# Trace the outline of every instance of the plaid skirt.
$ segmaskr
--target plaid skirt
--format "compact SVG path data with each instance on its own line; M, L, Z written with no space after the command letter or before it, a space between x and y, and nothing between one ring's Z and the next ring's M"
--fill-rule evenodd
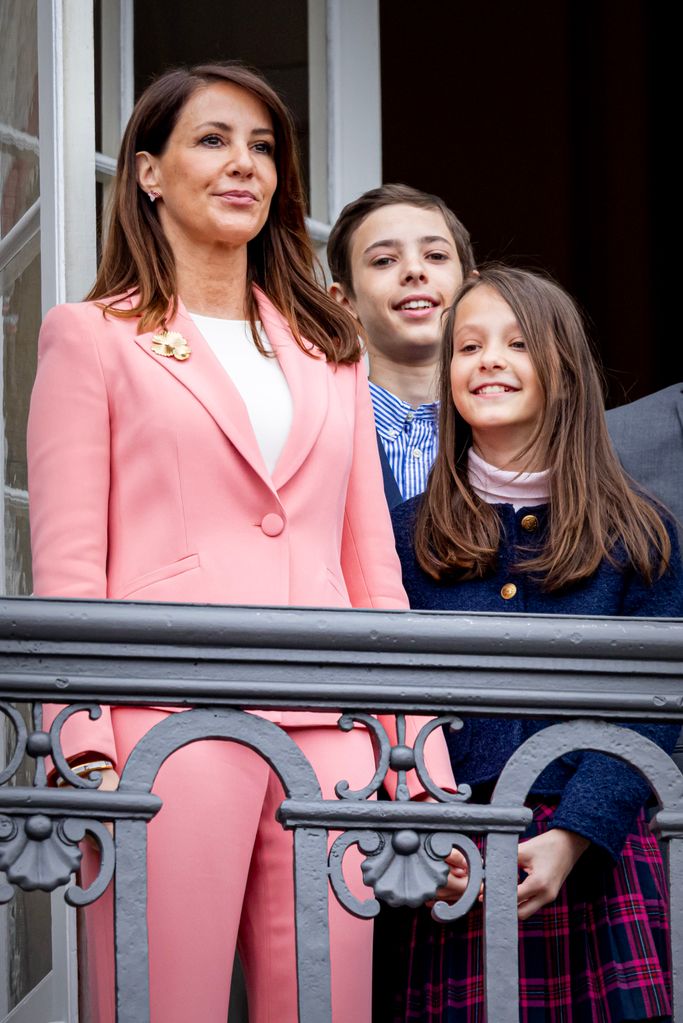
M608 865L598 856L585 855L568 878L557 899L520 924L520 1023L623 1023L635 1020L658 1020L671 1023L671 980L668 946L668 900L661 853L642 812L616 866ZM394 960L394 977L403 989L396 992L392 1018L395 1023L486 1023L482 934L483 916L479 902L464 919L446 925L434 921L427 909L404 915L398 963ZM534 818L525 838L546 832L556 807L543 803L533 807Z

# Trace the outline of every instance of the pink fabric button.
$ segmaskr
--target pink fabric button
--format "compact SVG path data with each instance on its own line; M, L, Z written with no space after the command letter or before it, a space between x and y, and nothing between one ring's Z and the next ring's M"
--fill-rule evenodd
M263 517L261 524L261 528L265 535L272 537L278 536L284 530L284 520L278 513L268 513Z

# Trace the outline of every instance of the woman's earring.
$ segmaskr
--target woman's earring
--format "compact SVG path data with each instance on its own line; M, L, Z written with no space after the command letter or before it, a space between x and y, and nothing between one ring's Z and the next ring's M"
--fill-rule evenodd
M148 199L151 203L155 203L156 199L160 198L161 194L159 191L151 190L147 192Z

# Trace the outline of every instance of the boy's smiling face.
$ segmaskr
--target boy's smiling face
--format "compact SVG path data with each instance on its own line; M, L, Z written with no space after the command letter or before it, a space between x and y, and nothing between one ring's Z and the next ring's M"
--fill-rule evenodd
M377 208L363 220L351 237L349 254L354 295L345 294L338 283L332 286L333 293L356 317L364 327L370 352L381 354L392 362L408 365L434 361L440 345L443 314L451 303L463 279L463 273L455 242L440 211L402 204Z

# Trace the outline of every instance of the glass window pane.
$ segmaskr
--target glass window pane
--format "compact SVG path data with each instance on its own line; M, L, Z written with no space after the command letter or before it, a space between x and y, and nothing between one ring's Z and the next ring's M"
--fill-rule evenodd
M0 908L0 928L3 932L0 944L4 952L4 961L0 963L0 982L3 986L0 999L4 1011L8 1012L15 1008L52 969L52 943L50 905L50 894L42 891L27 892L17 889L12 899ZM0 719L0 765L5 766L14 751L16 736L6 716L2 715ZM31 767L27 758L11 781L11 785L31 785ZM24 704L15 705L25 719L27 726L31 726L30 706Z
M40 257L35 239L9 263L1 277L3 300L2 333L0 337L2 348L3 414L4 450L3 481L5 540L5 592L11 595L29 594L32 587L28 516L26 452L26 428L30 395L36 367L36 350L41 311L40 290Z
M37 39L36 0L3 0L0 4L0 236L4 237L39 196Z
M40 324L41 308L39 239L36 237L19 251L0 275L0 288L3 298L3 313L0 340L1 353L0 372L3 394L3 417L0 426L0 437L4 434L3 483L4 525L4 579L0 579L0 588L10 595L30 594L32 586L27 487L26 449L26 426L31 389L35 373L37 338ZM8 1011L20 1003L52 969L52 948L49 892L17 892L2 912L0 919L8 961L0 965L0 977L6 978L5 1001ZM15 738L5 719L1 723L0 755L6 750L11 755ZM31 784L30 763L26 760L12 780L15 785ZM28 724L31 709L26 705L18 705Z
M18 891L7 908L10 957L9 970L8 1010L14 1009L52 969L51 910L50 894L42 891L26 892Z

